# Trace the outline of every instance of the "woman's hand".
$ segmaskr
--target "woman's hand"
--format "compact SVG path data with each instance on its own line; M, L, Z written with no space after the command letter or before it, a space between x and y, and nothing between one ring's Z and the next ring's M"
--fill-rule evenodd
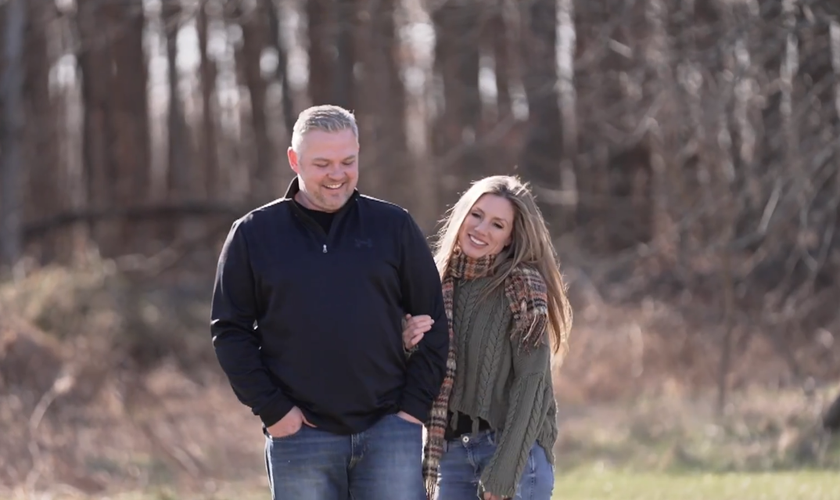
M414 316L406 314L403 324L403 332L402 336L405 350L409 350L419 343L422 339L425 333L430 330L435 321L428 315L422 315Z

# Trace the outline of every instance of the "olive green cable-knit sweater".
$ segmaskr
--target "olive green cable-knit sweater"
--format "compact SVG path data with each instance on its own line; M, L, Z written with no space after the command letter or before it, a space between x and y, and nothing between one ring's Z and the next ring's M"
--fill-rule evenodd
M505 497L513 497L534 443L539 443L544 450L550 463L554 462L553 447L557 436L556 411L550 368L550 348L547 342L535 347L523 347L510 337L512 317L509 305L503 289L494 290L488 297L483 291L490 278L455 281L453 324L457 353L457 370L449 406L453 414L451 425L455 425L459 413L472 417L474 431L479 427L477 417L485 419L496 433L497 450L481 476L481 489Z

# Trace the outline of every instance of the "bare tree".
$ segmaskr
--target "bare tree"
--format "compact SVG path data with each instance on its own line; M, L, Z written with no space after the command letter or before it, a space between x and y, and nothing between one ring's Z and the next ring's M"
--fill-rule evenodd
M479 88L480 51L481 27L484 21L484 3L476 0L442 2L431 14L436 32L435 57L435 68L442 85L442 94L439 98L439 109L433 136L434 152L438 159L438 170L441 182L442 193L441 202L448 205L454 202L459 192L464 189L463 180L478 177L482 169L482 155L477 143L480 130L482 109Z
M110 45L100 30L102 26L107 26L98 0L80 0L77 5L77 13L76 17L79 40L78 61L82 75L82 101L84 117L83 134L83 160L86 184L85 194L89 204L100 208L111 206L114 197L109 187L115 184L113 162L109 145L113 140L113 117L111 116L108 92L113 87L112 76L109 70L111 58ZM91 230L94 240L102 244L113 239L113 225L103 225L91 224Z
M282 95L282 103L283 123L287 132L290 137L296 118L295 106L289 79L288 54L288 50L283 41L281 26L281 18L279 8L275 0L264 0L267 4L266 8L268 12L271 37L271 43L274 48L277 55L277 65L275 76L280 83Z
M85 112L84 155L88 187L88 199L98 207L111 207L123 204L135 204L146 200L150 185L150 144L147 97L147 62L143 48L144 14L141 1L135 0L117 3L98 0L79 0L77 17L80 43L79 61L83 76L83 95ZM95 237L104 255L116 255L128 248L137 249L145 239L142 229L115 223L95 224Z
M179 0L173 0L162 4L162 18L168 66L169 98L167 123L168 135L167 189L168 199L174 200L192 197L191 180L193 178L190 166L189 143L181 95L179 87L180 77L177 64L178 53L177 40L181 25L182 8Z
M24 171L23 156L23 134L25 125L23 103L23 86L25 77L24 60L24 43L27 18L26 0L10 0L6 5L3 35L3 70L0 82L0 103L3 130L0 140L0 263L15 264L23 252L22 228L23 194L22 184Z
M355 42L359 47L371 47L358 53L358 61L362 69L360 82L356 87L360 133L362 137L364 163L371 173L362 181L375 195L408 204L412 203L410 192L412 188L410 181L413 174L412 159L409 155L406 134L406 102L405 89L400 75L399 46L395 16L396 0L381 0L377 1L361 0L359 4L362 20L356 28Z
M311 103L315 105L332 103L334 98L332 82L335 81L333 58L331 53L333 49L334 33L330 26L337 26L332 17L335 12L335 0L312 0L307 2L305 12L307 21L309 71L309 79L308 86Z
M238 15L242 29L242 41L240 57L236 64L241 64L243 76L248 89L251 127L256 149L256 161L251 175L254 180L252 196L259 201L267 201L274 196L274 185L272 181L275 159L273 143L269 136L270 128L266 107L267 83L261 72L261 58L269 43L268 13L264 2L253 2L249 10L239 10Z
M209 20L208 13L211 3L207 0L200 1L196 18L196 26L198 38L199 60L199 76L201 91L201 120L197 152L199 159L198 171L203 172L204 190L207 197L212 198L219 188L219 164L217 144L217 130L218 110L216 98L216 81L217 73L215 61L211 60L208 53Z
M106 2L107 23L113 27L111 67L113 72L113 87L107 90L111 96L115 130L112 156L116 175L116 184L110 188L115 190L120 203L140 204L149 200L151 175L149 111L148 106L148 63L143 44L145 25L145 19L142 0L127 0L123 2ZM119 227L120 242L128 248L141 249L146 239L147 228L124 224Z
M28 0L27 4L26 49L26 69L24 99L26 122L24 145L27 168L25 174L26 196L24 212L28 220L45 218L66 208L66 189L61 189L67 182L66 171L59 155L59 121L55 99L50 90L50 70L54 54L50 47L53 37L54 23L57 17L55 3L48 0ZM42 262L50 262L67 255L61 231L48 235L35 245L28 245L36 248Z
M560 172L560 161L562 157L563 134L561 128L561 117L559 105L556 44L557 0L534 0L522 3L520 12L522 27L521 55L524 62L523 81L528 103L528 124L526 136L523 142L520 166L531 182L539 188L558 189L561 183ZM555 213L557 205L553 203L542 203L542 209L550 221L556 220Z

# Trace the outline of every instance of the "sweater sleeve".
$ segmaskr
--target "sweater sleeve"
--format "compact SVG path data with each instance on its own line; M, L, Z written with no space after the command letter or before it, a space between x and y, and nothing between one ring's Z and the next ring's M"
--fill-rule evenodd
M553 398L551 386L546 380L547 367L550 363L550 349L547 343L525 349L517 340L512 340L514 379L509 392L508 407L504 428L498 435L496 451L482 474L481 481L482 490L506 498L514 498L531 450L534 445Z
M258 316L258 299L250 262L248 246L240 219L231 228L220 254L212 297L210 327L215 354L239 401L251 408L252 412L260 418L267 427L282 419L294 405L272 382L261 360L259 336L253 328Z
M422 232L411 216L407 214L403 231L401 258L399 270L404 311L413 315L428 315L434 320L434 324L419 343L406 354L406 381L399 408L422 422L426 422L434 401L438 394L444 378L449 347L448 323L443 303L441 281L430 249Z

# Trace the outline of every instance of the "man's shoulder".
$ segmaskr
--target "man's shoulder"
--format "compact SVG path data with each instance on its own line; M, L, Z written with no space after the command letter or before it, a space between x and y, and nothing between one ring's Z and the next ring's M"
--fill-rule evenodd
M283 216L287 213L289 200L284 198L279 198L255 208L238 218L233 224L239 227L258 226L268 222L276 222L277 218Z
M359 195L357 202L364 205L371 213L379 217L384 217L391 218L396 221L403 221L411 217L407 209L395 203L367 195Z

